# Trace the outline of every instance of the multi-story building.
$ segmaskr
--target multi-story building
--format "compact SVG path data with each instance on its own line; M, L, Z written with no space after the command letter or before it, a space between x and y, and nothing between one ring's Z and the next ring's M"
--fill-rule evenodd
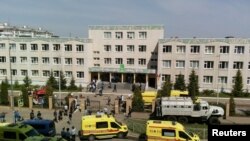
M85 86L94 79L111 82L145 83L146 87L152 87L160 89L165 80L170 79L173 83L179 74L183 75L187 84L189 75L193 69L199 77L199 82L200 90L209 89L219 91L230 91L232 87L236 72L239 68L242 72L244 88L248 90L250 85L250 39L233 38L213 39L206 39L192 38L188 39L174 38L164 38L164 26L160 25L112 25L108 26L89 26L88 38L63 38L52 36L22 36L18 35L12 36L0 36L0 80L9 79L23 83L24 76L29 76L32 80L33 84L44 85L52 71L57 79L61 70L69 82L73 76L77 85Z

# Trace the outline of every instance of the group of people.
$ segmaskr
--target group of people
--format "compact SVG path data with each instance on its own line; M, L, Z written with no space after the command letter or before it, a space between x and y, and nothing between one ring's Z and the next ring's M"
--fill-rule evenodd
M37 113L36 118L35 115L34 110L31 110L30 115L30 119L40 119L40 120L44 118L42 118L42 114L39 110Z
M70 128L66 128L65 130L65 127L63 127L61 133L61 137L68 141L75 141L76 136L77 132L75 127L73 125L70 131Z

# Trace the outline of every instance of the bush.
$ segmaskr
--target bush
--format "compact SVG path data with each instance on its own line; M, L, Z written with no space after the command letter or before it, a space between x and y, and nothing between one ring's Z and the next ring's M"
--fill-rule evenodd
M203 90L201 93L201 95L206 96L211 96L216 94L214 90Z

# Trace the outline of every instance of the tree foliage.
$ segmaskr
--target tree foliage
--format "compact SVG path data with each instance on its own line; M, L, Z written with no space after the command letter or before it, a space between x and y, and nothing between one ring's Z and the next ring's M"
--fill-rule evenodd
M168 78L164 83L162 89L158 91L157 97L165 97L170 96L170 95L172 88L172 84Z
M239 97L244 96L243 87L242 77L241 72L239 69L236 74L234 83L232 91L232 96L237 97Z
M75 85L75 81L74 77L72 77L70 83L69 87L67 88L70 90L77 90L77 86Z
M174 85L174 89L176 90L185 91L186 89L185 81L184 76L185 75L179 74Z
M139 87L137 86L135 86L135 89L132 100L132 107L133 111L135 111L139 112L144 111L144 101L143 101L141 92Z
M55 78L53 74L53 71L51 71L50 74L50 76L47 81L46 86L50 86L54 89L57 89L58 85L58 83Z
M24 83L22 87L21 86L22 96L21 97L23 100L24 107L28 107L29 105L29 100L28 95L29 97L29 92L31 89L32 80L27 76L25 76L25 78L23 80Z
M60 77L59 75L60 79L60 86L62 90L64 90L68 87L66 86L67 84L67 78L66 80L65 76L61 70L60 72ZM59 85L58 88L59 90ZM58 82L58 84L59 84L59 83Z
M1 85L0 98L0 104L4 105L8 105L9 104L8 97L8 83L5 82L7 81L2 81Z
M199 90L198 77L193 69L191 73L189 76L189 77L188 92L190 97L194 100L193 101L197 98L195 97L199 95Z
M32 83L32 80L26 75L24 79L23 78L24 86L24 87L28 88L28 86L29 88Z

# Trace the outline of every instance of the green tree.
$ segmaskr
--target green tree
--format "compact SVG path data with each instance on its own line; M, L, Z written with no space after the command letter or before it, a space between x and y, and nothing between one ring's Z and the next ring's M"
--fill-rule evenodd
M25 87L24 84L21 88L21 90L22 94L20 98L23 100L24 107L29 107L29 103L28 92L28 87Z
M174 89L176 90L185 91L186 89L185 80L184 79L184 75L180 74L179 74L174 85Z
M16 89L14 90L20 89L20 85L18 81L19 80L15 80L13 88Z
M158 91L157 97L166 97L170 96L170 95L172 88L172 82L171 84L170 79L167 79L164 83L162 89Z
M70 83L69 87L67 88L70 90L77 90L77 86L75 85L75 81L74 77L72 77Z
M0 100L0 104L4 105L8 105L9 104L8 97L8 83L7 85L6 81L2 81L1 85Z
M237 97L244 96L243 87L242 77L241 72L239 69L236 74L234 83L232 91L232 95L233 97Z
M132 100L132 107L133 111L135 111L139 112L144 111L144 101L143 101L141 92L139 87L137 86L136 85Z
M68 87L66 85L67 83L67 78L66 80L65 76L61 70L60 73L60 85L62 90L64 90ZM58 84L59 84L59 83L58 82ZM59 89L59 86L58 87Z
M200 95L199 94L199 90L198 77L193 69L190 75L189 74L189 78L188 91L189 95L193 100L194 101L196 100L196 96Z
M32 83L32 80L27 76L25 76L24 80L23 78L24 86L27 88L29 88Z
M46 86L50 86L54 89L57 89L58 85L58 83L55 78L53 74L53 71L51 71L50 74L50 76L47 81Z

